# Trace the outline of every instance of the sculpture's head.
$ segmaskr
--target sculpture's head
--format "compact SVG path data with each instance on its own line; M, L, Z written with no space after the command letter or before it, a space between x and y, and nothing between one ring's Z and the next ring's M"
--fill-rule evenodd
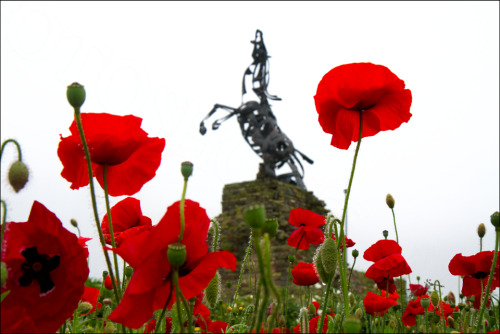
M252 53L252 56L254 60L254 62L261 62L261 63L266 61L268 57L266 48L263 41L263 34L260 30L256 30L255 40L254 40L250 42L254 44L254 49Z

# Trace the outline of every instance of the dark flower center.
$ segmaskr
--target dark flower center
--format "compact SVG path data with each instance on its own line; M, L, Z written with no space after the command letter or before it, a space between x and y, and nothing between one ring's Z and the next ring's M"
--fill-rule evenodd
M482 279L488 276L489 274L490 273L480 271L475 273L471 276L477 279Z
M21 286L25 287L30 286L33 280L35 280L39 283L40 291L42 294L47 292L54 288L54 284L50 276L50 272L57 268L60 263L60 256L56 255L51 257L43 254L39 254L36 247L32 247L22 250L21 255L27 260L21 264L21 269L23 274L18 281Z

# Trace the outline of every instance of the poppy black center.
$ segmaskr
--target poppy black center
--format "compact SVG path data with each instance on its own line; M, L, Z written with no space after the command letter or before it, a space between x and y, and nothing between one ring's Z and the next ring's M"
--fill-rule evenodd
M30 286L33 280L36 280L39 284L41 293L45 293L51 290L55 286L50 276L50 272L58 267L60 263L60 256L56 255L51 257L43 254L39 254L36 247L31 247L23 250L20 254L26 259L21 265L21 269L23 274L18 281L20 285L25 287Z
M489 274L490 273L480 271L475 273L471 276L477 279L482 279L488 276Z

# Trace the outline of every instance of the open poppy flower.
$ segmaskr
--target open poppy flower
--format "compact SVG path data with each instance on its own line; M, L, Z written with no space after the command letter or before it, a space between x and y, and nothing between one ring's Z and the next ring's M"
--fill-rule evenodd
M375 262L380 260L390 255L395 254L402 254L402 249L396 241L383 239L378 241L372 245L364 252L363 257L365 260Z
M324 241L324 235L319 227L323 226L326 222L326 219L320 215L308 210L300 208L296 208L290 211L289 222L290 224L299 228L290 235L287 241L289 246L304 250L308 250L311 244L318 245Z
M412 100L411 90L405 89L405 82L400 79L385 66L368 63L352 63L337 66L325 74L318 85L315 97L315 104L319 117L319 122L324 132L332 134L331 145L341 149L348 149L351 143L358 141L359 133L360 113L363 113L363 123L362 138L372 136L381 131L394 130L404 122L408 122L411 117L410 108Z
M111 321L122 324L130 328L139 328L150 319L154 311L163 308L167 301L169 310L175 301L175 291L171 282L172 268L167 258L168 245L177 242L180 231L180 202L178 201L169 207L160 222L151 229L125 239L120 246L113 250L135 269L121 302L108 317ZM205 210L194 201L185 200L185 228L182 242L186 247L186 261L179 269L179 284L184 296L188 300L200 294L211 281L219 267L236 270L236 259L232 253L226 251L208 252L207 236L210 222Z
M375 262L372 266L371 265L368 269L365 274L366 277L370 278L376 282L378 282L386 278L392 278L408 274L410 274L412 271L403 256L399 254L393 254Z
M90 157L92 164L93 174L104 190L103 174L105 165L108 165L107 174L108 191L110 196L132 195L138 192L144 184L153 178L161 161L161 155L165 145L165 140L158 138L149 138L147 133L141 129L142 118L131 115L121 116L104 113L82 113L81 117L83 129L90 153ZM76 189L88 185L89 181L86 160L77 125L74 120L70 127L71 136L61 138L57 153L64 167L61 174L67 181L71 182L71 189Z
M445 302L439 301L439 302L436 308L432 303L428 307L427 311L432 312L439 316L440 315L442 319L446 321L446 326L449 326L447 319L450 316L452 316L453 312L459 310L458 305L454 308L451 307L451 305Z
M89 273L85 249L79 244L77 236L65 229L56 215L47 209L40 203L35 201L32 206L28 221L20 223L6 222L4 240L2 246L2 259L8 270L7 282L1 287L1 292L11 290L1 305L2 312L1 325L1 332L7 332L9 326L19 320L32 322L35 328L30 332L56 332L66 319L70 318L76 308L85 289L84 285ZM4 315L4 310L14 310L20 311L8 317Z
M139 200L131 197L128 197L119 202L110 209L111 213L114 236L115 236L115 243L118 248L122 241L131 236L141 232L143 230L148 230L152 228L151 219L143 215L141 209ZM106 213L101 223L101 228L107 244L111 245L111 239L109 227L108 216Z
M392 298L386 298L372 292L368 292L363 301L365 310L369 314L373 316L377 313L382 317L386 311L392 306L397 305L397 301Z
M208 332L213 333L226 333L227 328L229 325L229 324L223 321L217 320L212 322L211 322L209 326L208 327Z
M452 275L458 275L463 276L463 281L462 294L465 296L480 295L482 294L481 285L482 280L484 289L486 288L492 263L493 261L494 251L483 251L471 256L464 256L460 253L455 255L449 263L449 270ZM491 292L496 288L500 287L500 278L498 273L500 269L499 260L500 256L498 255L491 286Z
M428 286L425 286L425 287L419 284L409 284L409 287L414 296L419 297L426 294L428 290Z
M416 324L416 316L419 315L426 313L424 309L421 305L421 303L419 299L415 300L410 300L403 314L402 319L404 325L407 326L415 326Z
M320 277L316 270L315 265L310 263L299 262L291 271L293 278L293 283L300 286L308 286L313 285L319 282Z

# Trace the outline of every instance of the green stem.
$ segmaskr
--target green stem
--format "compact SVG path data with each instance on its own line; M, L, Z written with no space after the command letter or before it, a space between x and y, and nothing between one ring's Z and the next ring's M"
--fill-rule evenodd
M356 262L356 258L354 258L354 261L350 271L348 282L348 286L350 286L350 282L353 270L354 267Z
M109 199L108 187L107 176L108 165L105 163L103 173L103 180L105 197L106 209L107 211L108 225L110 233L111 243L113 249L116 249L116 245L114 233L114 228L113 228L111 211ZM118 289L118 293L121 295L122 293L121 288L121 284L119 278L118 260L117 255L114 251L113 256L116 278L117 282L115 284L113 277L111 277L114 289Z
M395 230L396 238L397 243L399 244L398 234L396 224L396 222L394 210L392 207L391 209L393 217L394 226Z
M284 294L283 316L285 317L285 327L288 328L288 324L287 307L287 298L288 292L289 280L292 264L293 266L292 262L289 261L289 263L287 273L287 279Z
M239 289L242 281L242 277L244 272L244 268L249 256L250 252L251 252L252 240L252 232L251 232L248 246L246 250L241 269L240 268L240 273L239 277L238 282L233 300L232 308L234 309L235 306L237 301ZM232 318L232 314L231 312L231 316Z
M270 333L278 312L282 305L281 296L279 292L272 279L271 271L271 252L269 235L266 233L264 236L264 241L266 254L265 261L266 276L268 284L270 287L277 300L277 304L274 312L270 319L268 331Z
M481 303L481 306L479 314L479 318L477 322L476 332L480 332L479 331L484 314L486 306L488 299L492 281L495 272L496 263L499 250L500 228L498 227L497 227L495 228L496 232L495 249L492 263L489 276L487 285L484 298Z
M80 108L74 108L74 115L75 121L78 127L79 132L86 159L87 165L91 198L94 216L94 218L98 232L100 241L105 258L108 269L109 274L112 280L113 286L115 288L114 276L110 259L106 249L105 248L106 246L105 241L100 224L97 206L94 183L93 182L93 176L92 165L88 146L86 141L84 132L81 120ZM117 302L120 302L120 296L117 289L113 289Z
M346 280L346 273L344 265L346 265L347 264L343 263L342 258L340 254L340 252L337 252L338 261L339 265L339 272L341 280L341 285L343 297L344 307L344 318L347 318L348 315L349 317L350 311L348 296L348 288ZM337 227L338 226L334 225L335 233L337 236ZM344 250L345 248L345 238L341 238L344 239Z
M181 333L184 333L185 330L183 324L182 319L182 315L180 305L180 293L179 295L180 290L178 282L178 269L176 268L173 270L172 283L174 286L176 293L176 303L177 315Z
M187 178L185 178L184 181L183 190L180 205L180 214L181 226L178 241L178 243L181 243L183 236L185 225L184 207L186 191L187 187Z
M18 161L22 161L22 154L20 145L16 140L12 139L8 139L2 143L0 150L0 162L4 151L5 146L10 142L11 142L16 145L18 154Z
M0 248L2 248L4 235L6 223L6 218L7 208L6 203L4 200L0 200L1 202L2 207L3 211L2 217L0 237ZM0 252L2 255L3 253L4 252Z
M322 304L323 307L322 314L317 328L320 329L320 333L323 328L326 312L327 314L327 309L329 296L331 288L331 286L334 276L335 272L332 272L329 277L324 297L322 301L323 305Z
M261 235L260 230L255 230L252 236L255 250L257 255L260 274L260 281L262 282L264 290L264 295L259 309L258 310L259 314L257 320L256 327L257 325L257 331L260 332L260 328L268 300L269 296L269 285L267 281L267 276L265 270L264 260L262 251L260 243Z
M155 329L155 334L156 332L157 334L161 327L161 323L165 316L166 311L172 297L173 284L171 282L170 286L169 297L168 297L160 315L160 316L157 321Z
M217 247L219 236L219 224L216 220L212 219L211 221L213 225L214 223L215 229L213 239L213 245L212 250L214 253L217 249Z
M446 319L444 319L444 313L442 304L442 300L441 285L439 280L435 280L434 285L434 289L436 289L436 283L438 284L439 292L439 305L440 319L442 326L443 333L445 333L445 327Z

